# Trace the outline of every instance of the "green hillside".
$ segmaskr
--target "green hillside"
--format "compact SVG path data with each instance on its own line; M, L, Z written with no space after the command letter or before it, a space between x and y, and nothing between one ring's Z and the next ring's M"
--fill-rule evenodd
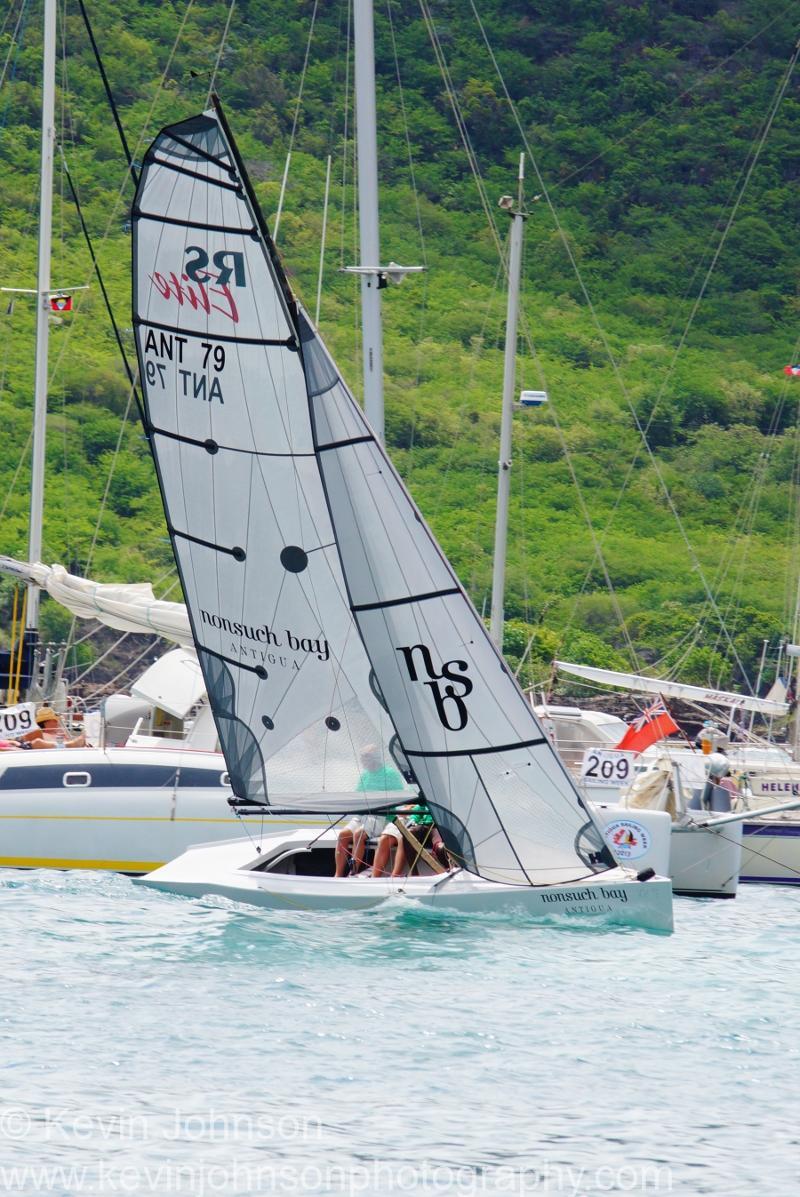
M735 686L755 674L763 641L789 634L796 587L797 381L782 372L798 351L798 174L800 170L800 108L793 69L800 5L773 0L534 0L380 0L376 5L382 256L429 269L384 293L387 446L479 609L489 610L505 303L497 239L507 237L497 197L513 190L524 135L530 153L523 309L531 340L520 337L518 384L549 390L549 408L516 415L507 601L509 658L516 662L533 634L524 676L544 681L554 654L617 667L672 664L684 680ZM334 159L320 326L352 388L360 393L357 285L338 268L356 262L352 74L347 2L145 4L93 0L88 11L134 159L161 127L202 109L213 75L270 226L277 210L286 153L293 152L277 240L293 285L314 313L327 157ZM56 171L53 286L93 283L51 333L51 379L44 557L103 580L154 580L159 592L178 597L152 466L60 162ZM59 137L131 359L128 225L131 183L80 13L68 0L57 96ZM0 286L35 286L41 5L12 0L0 38L5 66L0 98ZM26 557L34 315L32 298L19 297L0 321L2 553ZM48 603L45 630L61 635L69 622ZM0 586L7 626L11 590Z

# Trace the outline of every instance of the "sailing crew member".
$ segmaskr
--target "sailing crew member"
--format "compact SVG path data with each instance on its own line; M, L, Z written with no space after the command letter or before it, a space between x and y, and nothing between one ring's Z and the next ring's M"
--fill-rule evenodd
M335 878L345 877L349 857L353 858L353 873L357 873L364 867L367 842L369 838L378 838L386 827L386 818L382 815L354 815L346 824L338 836L335 854L336 865ZM358 793L386 792L405 789L405 783L397 770L384 762L381 750L375 746L369 746L361 754L362 773L354 791Z
M730 811L735 800L739 793L737 784L730 774L730 765L728 759L723 753L715 752L708 758L707 767L707 781L702 795L701 802L703 809L719 812Z
M413 844L408 842L399 826L401 820L412 834L420 847L435 853L439 852L443 846L443 841L435 826L433 818L426 804L420 803L404 806L388 819L377 845L372 871L373 878L382 877L388 864L391 851L395 849L395 858L391 873L391 877L400 877L405 874L408 863L408 853L414 853Z

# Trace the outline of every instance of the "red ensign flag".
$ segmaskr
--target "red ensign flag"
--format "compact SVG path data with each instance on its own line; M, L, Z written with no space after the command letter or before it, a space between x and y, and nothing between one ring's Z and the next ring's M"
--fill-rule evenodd
M658 700L645 710L639 719L630 724L624 736L615 748L640 753L653 744L680 730L678 726L668 711L663 701Z

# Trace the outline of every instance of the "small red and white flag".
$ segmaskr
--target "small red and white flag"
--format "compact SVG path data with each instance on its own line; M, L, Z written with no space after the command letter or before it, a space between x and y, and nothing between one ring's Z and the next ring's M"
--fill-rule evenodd
M616 749L640 753L653 744L680 730L662 700L658 699L645 709L640 717L628 726L628 729Z
M50 295L50 307L53 312L71 312L73 304L72 295L69 294L65 295Z
M784 367L784 374L791 376L800 376L800 365L788 365Z

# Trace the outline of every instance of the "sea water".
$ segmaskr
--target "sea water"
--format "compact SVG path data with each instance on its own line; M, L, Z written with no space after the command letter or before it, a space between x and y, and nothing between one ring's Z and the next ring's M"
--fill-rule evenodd
M195 901L138 889L120 875L39 872L0 874L0 1006L3 1082L0 1098L0 1193L48 1195L326 1193L709 1194L789 1197L799 1190L797 960L800 955L800 891L745 886L735 901L676 900L673 937L623 929L602 931L526 925L507 919L412 912L400 904L366 915L267 914L219 901Z

